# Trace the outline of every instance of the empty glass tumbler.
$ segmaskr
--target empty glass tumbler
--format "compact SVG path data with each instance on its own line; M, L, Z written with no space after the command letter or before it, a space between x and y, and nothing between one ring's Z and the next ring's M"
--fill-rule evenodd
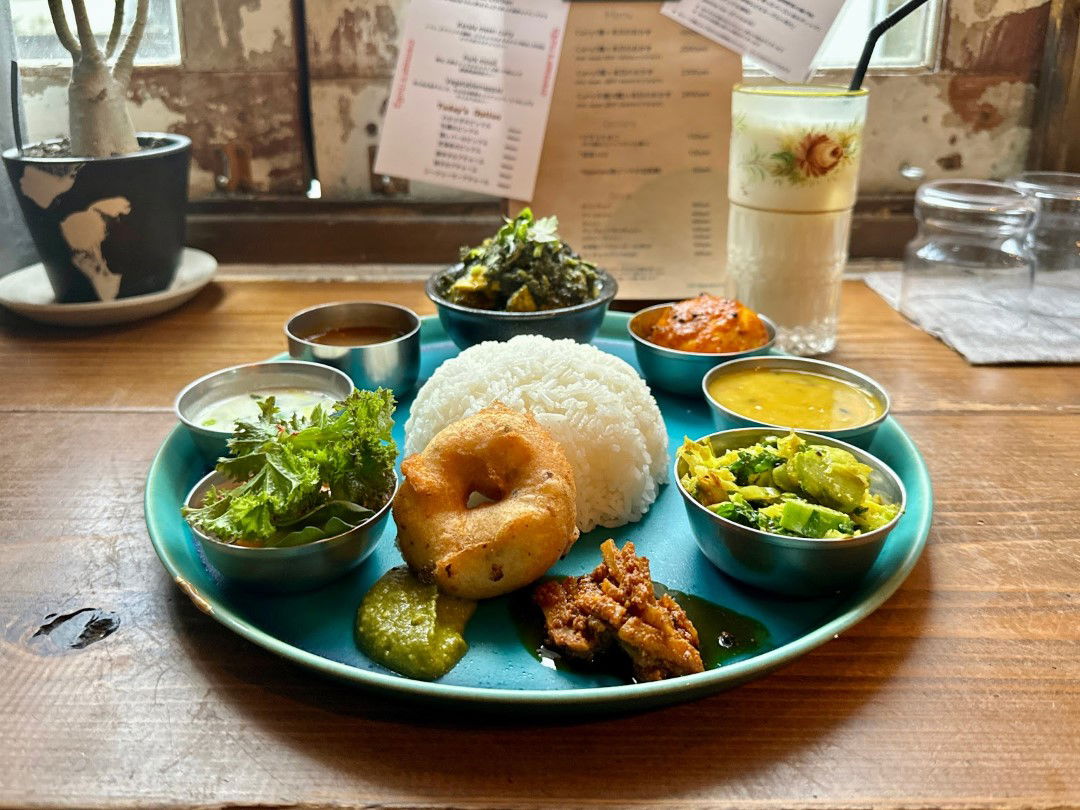
M1035 199L1039 207L1038 221L1026 239L1035 264L1035 285L1032 300L1032 309L1041 314L1076 318L1080 316L1080 174L1057 172L1030 171L1010 179L1009 184Z
M945 180L926 183L917 190L915 208L919 234L906 248L899 303L901 313L931 332L947 328L953 333L991 334L996 330L1020 328L1026 323L1033 275L1033 264L1027 240L1036 219L1037 206L1034 200L1007 184L977 180Z

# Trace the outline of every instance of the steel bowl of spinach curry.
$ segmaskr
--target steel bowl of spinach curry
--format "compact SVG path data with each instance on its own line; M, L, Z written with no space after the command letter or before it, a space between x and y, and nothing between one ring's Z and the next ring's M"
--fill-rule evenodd
M426 292L436 306L443 328L460 349L488 340L505 341L519 334L539 334L553 339L568 338L587 343L594 337L618 288L615 278L571 249L558 235L556 217L535 218L527 207L513 219L507 219L502 227L478 246L463 248L459 263L428 278Z

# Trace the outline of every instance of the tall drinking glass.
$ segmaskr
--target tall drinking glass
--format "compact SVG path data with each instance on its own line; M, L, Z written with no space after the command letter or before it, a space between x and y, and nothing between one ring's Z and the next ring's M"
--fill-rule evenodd
M748 306L769 316L778 326L777 346L793 354L808 355L824 353L835 347L842 273L846 262L852 211L856 195L859 159L867 102L867 91L815 85L739 85L733 91L729 176L729 215L727 265L728 291Z

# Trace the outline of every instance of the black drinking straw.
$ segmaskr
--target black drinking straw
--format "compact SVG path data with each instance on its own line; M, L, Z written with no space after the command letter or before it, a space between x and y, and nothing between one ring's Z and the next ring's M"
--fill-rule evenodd
M14 138L19 154L23 155L23 147L20 112L19 95L19 70L17 60L11 60L10 69L10 88L12 120L14 132Z
M871 57L878 41L883 34L926 2L928 0L911 0L898 8L875 25L870 32L849 86L849 91L856 91L860 89Z

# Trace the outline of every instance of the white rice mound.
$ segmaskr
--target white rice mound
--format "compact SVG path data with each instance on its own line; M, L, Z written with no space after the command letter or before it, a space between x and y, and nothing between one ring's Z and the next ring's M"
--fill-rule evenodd
M594 347L569 340L552 340L538 335L523 335L504 342L485 342L472 347L442 364L418 392L405 425L405 455L421 452L436 433L450 424L479 411L498 400L510 408L531 413L560 442L574 470L577 490L577 525L583 533L599 525L612 528L641 519L655 499L668 471L667 433L660 411L645 382L626 362Z

